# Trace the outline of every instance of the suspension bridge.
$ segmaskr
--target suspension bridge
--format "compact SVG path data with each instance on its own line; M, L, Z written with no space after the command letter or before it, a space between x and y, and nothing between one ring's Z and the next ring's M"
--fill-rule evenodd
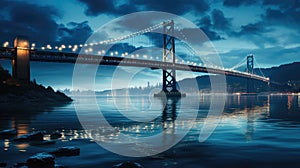
M14 41L14 47L9 47L9 43L6 41L0 49L0 59L8 59L12 60L12 73L13 77L19 80L28 81L30 80L30 61L66 63L95 64L118 66L146 67L153 69L160 69L163 71L162 76L162 94L169 96L184 96L178 89L176 83L176 70L197 72L215 74L223 74L229 76L233 76L245 78L247 79L247 92L253 92L253 85L251 81L256 80L269 83L271 79L253 73L254 65L254 59L253 55L248 55L242 62L231 68L224 68L202 64L198 64L192 61L179 60L175 55L174 21L172 20L157 24L135 32L116 38L85 44L64 45L64 44L53 47L49 44L38 48L35 43L30 44L26 38L19 36ZM117 51L117 47L111 47L110 49L104 50L101 46L111 45L126 40L131 39L148 34L159 28L163 28L163 37L158 37L163 40L162 45L162 54L156 56L143 54L144 55L134 54L134 51L126 51L126 48L121 48L122 52ZM186 48L195 55L197 55L197 53L192 47L185 43ZM245 64L246 64L246 72L235 70L237 68ZM81 50L85 50L80 53L76 52L81 49ZM96 46L96 50L92 48ZM111 50L114 48L115 51Z

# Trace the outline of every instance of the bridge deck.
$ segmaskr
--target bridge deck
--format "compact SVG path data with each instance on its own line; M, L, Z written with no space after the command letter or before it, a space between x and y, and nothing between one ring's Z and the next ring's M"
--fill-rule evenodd
M173 64L169 62L165 62L149 60L138 59L121 57L103 56L97 55L90 55L74 53L54 52L34 50L30 50L30 60L33 61L51 62L66 63L94 64L121 66L145 67L155 69L172 69L173 67L177 70L197 72L216 74L222 74L230 76L234 76L259 80L266 82L269 82L269 78L267 78L253 74L246 73L237 71L233 71L222 69L212 68L208 67L179 64L177 63L173 65ZM2 47L0 50L0 58L5 59L12 59L14 52L14 48L6 48Z

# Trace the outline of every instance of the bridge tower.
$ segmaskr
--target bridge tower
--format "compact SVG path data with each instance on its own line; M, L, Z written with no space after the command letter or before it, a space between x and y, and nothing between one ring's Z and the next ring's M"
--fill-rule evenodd
M246 72L252 74L253 74L254 66L254 58L253 54L249 55L247 57L247 67ZM252 93L256 92L254 90L254 83L253 79L249 78L247 78L247 93Z
M30 80L30 59L29 42L26 38L22 36L19 36L14 39L14 52L12 60L12 77L15 79L20 80L18 81L29 82Z
M173 20L169 22L163 22L163 27L164 31L163 38L163 62L166 62L168 57L171 57L173 66L172 65L172 69L168 70L169 69L163 69L162 81L163 81L162 87L162 91L160 93L154 94L154 96L159 97L163 96L172 97L178 97L185 96L185 94L182 94L178 91L177 86L176 76L175 61L175 47L174 28L174 22Z

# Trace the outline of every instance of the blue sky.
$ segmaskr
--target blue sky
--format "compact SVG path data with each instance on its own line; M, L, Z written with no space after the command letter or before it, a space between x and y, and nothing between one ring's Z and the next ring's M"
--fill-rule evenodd
M270 67L288 63L295 62L300 60L300 0L187 0L153 0L149 1L145 0L103 0L99 1L93 0L54 0L8 1L4 0L0 2L0 43L3 44L6 40L11 43L16 35L26 35L37 44L44 45L48 43L62 43L71 44L75 41L77 44L84 43L93 32L103 25L114 19L129 13L143 11L160 11L167 12L181 16L196 24L209 37L219 54L225 67L231 67L238 63L249 53L253 53L257 62L263 67ZM59 88L70 87L71 75L73 66L64 66L64 73L56 71L60 65L45 63L33 63L32 68L40 70L38 72L32 71L32 77L35 77L41 83ZM153 77L152 83L156 83L160 78L159 73L153 72L158 77ZM142 79L137 85L146 85L146 79ZM1 61L4 66L9 67L8 63ZM60 79L55 81L54 75Z

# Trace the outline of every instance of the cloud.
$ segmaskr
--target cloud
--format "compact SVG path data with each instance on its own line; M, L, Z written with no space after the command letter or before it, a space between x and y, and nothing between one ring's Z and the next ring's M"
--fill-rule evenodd
M221 10L215 9L214 9L211 14L212 15L211 17L208 15L203 16L200 20L197 21L197 24L208 37L211 40L222 40L226 38L222 37L218 31L220 31L224 34L229 33L231 30L231 18L226 18Z
M223 3L224 6L231 7L238 7L244 5L252 5L257 3L257 1L255 0L224 0Z
M263 23L265 22L259 21L261 22L251 23L250 23L246 25L242 25L240 31L234 32L231 33L231 36L245 39L252 42L254 44L260 48L266 48L264 47L268 44L274 45L277 44L278 40L277 42L276 38L271 35L267 34L274 31L270 28Z
M215 29L222 30L227 30L231 28L231 20L233 19L227 18L225 17L223 12L221 10L215 9L212 12L213 26Z
M36 4L30 4L25 2L17 1L1 1L0 6L2 14L7 17L0 17L0 24L5 26L0 26L0 32L1 40L9 40L11 45L13 40L17 35L22 35L27 36L30 42L35 43L40 46L56 42L58 43L65 42L73 43L79 41L84 42L88 36L92 31L87 22L78 23L70 22L67 26L57 23L56 20L62 17L60 12L55 8L51 6L40 6ZM2 43L5 41L0 41Z
M58 26L54 18L60 17L59 12L53 8L49 6L37 6L37 5L20 2L13 1L6 4L7 6L3 10L7 11L7 18L0 18L0 24L5 26L0 26L0 35L3 39L8 40L12 40L17 35L24 35L28 36L31 41L42 42L42 40L48 41L52 41L56 40L55 38L56 30ZM0 6L4 5L7 1L2 1Z
M128 3L124 3L119 5L118 4L116 1L112 0L103 0L99 1L91 0L78 0L82 3L86 5L86 7L85 14L88 16L97 16L101 14L105 14L120 15L131 13L137 11L137 8L135 6Z
M298 0L283 0L285 1L281 0L264 0L263 3L263 5L270 6L276 6L280 7L280 9L294 8L298 8L300 3L300 1Z
M267 32L266 27L263 23L264 22L258 22L256 23L250 23L246 25L242 25L241 27L241 31L237 33L239 34L238 35L242 36L243 35L260 35L265 32Z
M61 43L69 43L75 42L81 44L83 43L91 36L93 32L89 25L87 21L85 21L80 23L72 22L68 23L65 27L65 25L60 25L58 29L58 38L57 40Z
M122 15L143 10L144 11L158 11L167 12L175 14L182 15L187 13L193 11L197 13L203 13L209 10L209 6L206 0L196 0L198 1L191 0L179 0L175 2L175 4L173 0L163 0L165 1L158 0L150 0L152 1L145 0L129 0L125 1L109 0L93 1L95 0L78 0L82 3L86 5L85 14L89 16L97 16L101 14Z
M268 8L265 15L262 15L262 19L266 22L273 25L277 25L284 26L288 25L298 29L300 25L299 19L300 17L300 11L293 8L283 9L277 10L279 9L274 9Z

